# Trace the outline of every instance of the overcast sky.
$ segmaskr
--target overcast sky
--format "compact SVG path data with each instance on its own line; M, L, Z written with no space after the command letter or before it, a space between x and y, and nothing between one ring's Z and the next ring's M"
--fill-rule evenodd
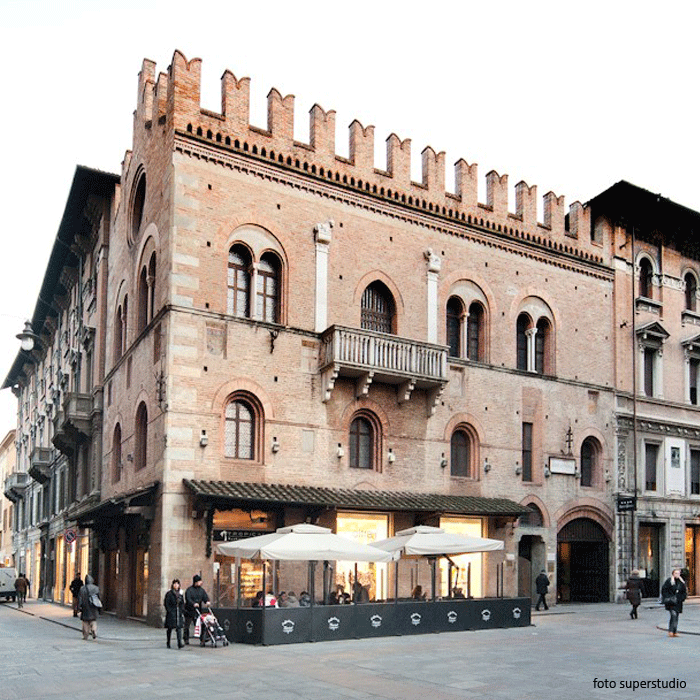
M0 0L0 43L4 67L0 131L4 138L0 186L4 249L0 262L0 379L6 376L19 348L15 336L31 316L77 163L119 174L125 150L131 147L132 114L136 104L137 77L143 58L155 59L158 72L167 70L174 50L203 59L203 107L220 112L220 78L225 69L251 78L251 123L266 127L266 96L271 86L296 96L295 138L308 142L308 112L314 103L336 111L336 151L348 155L347 125L354 119L375 126L376 167L385 168L385 138L391 133L412 140L413 178L420 181L420 153L426 145L446 152L448 190L454 190L453 163L460 158L479 163L480 199L485 200L484 174L493 169L509 175L510 209L514 209L513 186L521 180L537 185L540 196L551 190L571 201L586 201L622 178L700 211L696 164L699 160L697 33L700 3L602 2L409 2L216 1L198 2L127 0L112 4L82 1ZM15 425L15 399L8 389L0 393L0 438Z

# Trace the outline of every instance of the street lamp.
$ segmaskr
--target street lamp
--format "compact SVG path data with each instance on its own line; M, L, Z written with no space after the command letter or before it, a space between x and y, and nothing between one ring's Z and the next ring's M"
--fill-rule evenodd
M32 352L38 337L34 332L30 321L27 320L23 331L15 336L19 339L21 344L21 349L26 352Z

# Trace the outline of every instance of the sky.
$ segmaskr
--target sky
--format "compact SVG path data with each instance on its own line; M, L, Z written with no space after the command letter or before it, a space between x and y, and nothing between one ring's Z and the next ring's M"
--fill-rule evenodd
M522 180L537 186L539 197L550 191L565 196L566 205L587 201L622 178L700 212L700 191L696 169L700 156L696 35L700 17L700 3L612 0L581 3L542 0L412 3L389 0L342 2L306 0L253 2L121 0L118 4L89 1L0 0L0 53L4 67L0 132L4 136L0 188L3 253L0 257L0 379L5 379L19 348L16 335L32 314L77 164L117 173L130 144L138 74L144 57L157 61L156 72L166 71L175 49L202 60L202 107L220 112L220 78L225 69L251 80L251 124L266 127L266 95L272 87L295 96L295 139L308 142L309 109L316 103L336 111L336 151L348 155L348 125L355 119L375 126L375 167L386 168L386 138L392 133L412 140L412 179L420 181L420 153L426 145L446 153L447 190L454 191L453 163L461 158L478 165L480 202L485 200L485 175L491 170L509 174L509 207L515 210L514 185ZM16 403L9 389L0 392L0 438L15 425Z

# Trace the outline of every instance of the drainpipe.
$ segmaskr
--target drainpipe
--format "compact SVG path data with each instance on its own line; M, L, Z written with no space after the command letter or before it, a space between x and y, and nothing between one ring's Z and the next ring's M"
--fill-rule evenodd
M635 286L635 247L636 241L634 223L631 227L632 284L631 285L632 293L632 372L633 376L632 389L633 424L633 476L632 485L635 504L638 491L637 476L638 447L637 442L637 362L636 329ZM631 547L631 553L630 572L635 568L636 550L635 521L636 507L630 511L631 521L630 525Z

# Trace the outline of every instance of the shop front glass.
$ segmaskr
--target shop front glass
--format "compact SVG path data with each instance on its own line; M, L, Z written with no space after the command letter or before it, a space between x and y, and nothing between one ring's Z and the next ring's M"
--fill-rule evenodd
M661 524L645 524L641 523L639 527L639 566L640 574L643 578L642 593L644 597L658 597L660 590L660 558Z
M386 563L364 562L344 562L336 561L335 582L336 586L343 586L346 593L352 595L353 585L356 580L365 587L369 595L369 600L386 600L388 589L388 567ZM338 534L363 544L367 544L387 538L389 529L389 516L385 514L338 513L336 530Z
M453 595L460 597L469 595L476 598L482 597L482 575L483 567L482 563L483 553L472 553L452 556L450 558L456 567L452 566L452 585ZM483 537L484 524L481 518L460 518L442 517L440 521L440 527L449 533L479 537ZM450 591L450 583L448 579L450 566L447 559L442 556L439 560L439 588L437 594L444 597L448 596Z

